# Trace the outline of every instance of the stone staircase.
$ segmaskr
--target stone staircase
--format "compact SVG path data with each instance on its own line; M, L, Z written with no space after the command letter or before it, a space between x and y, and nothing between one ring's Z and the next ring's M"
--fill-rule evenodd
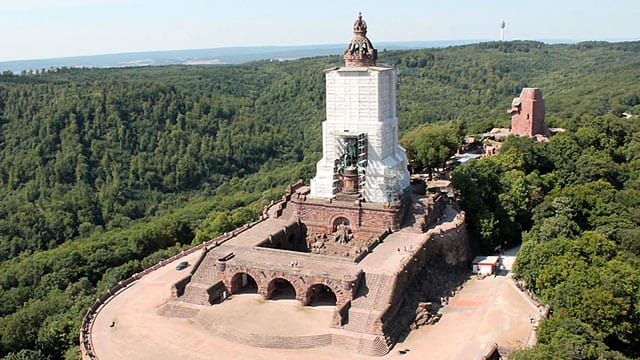
M210 305L209 300L209 295L208 290L213 286L210 284L216 284L217 282L215 274L215 264L217 257L210 254L207 254L193 271L190 281L185 286L184 294L179 298L182 302L199 305Z
M168 317L181 318L193 318L201 311L202 307L198 305L187 303L182 301L170 300L165 304L158 309L157 313L162 316Z
M215 268L216 256L205 256L203 260L195 270L191 278L191 282L207 284L207 283L212 284L215 280Z
M198 283L193 281L186 285L184 295L180 298L183 302L192 304L203 305L209 305L209 298L207 290L210 286L202 283Z
M370 333L372 325L371 317L379 317L379 313L376 311L367 310L360 308L354 308L352 307L349 311L348 317L348 321L343 327L344 330L359 333Z
M353 300L351 305L352 309L357 308L368 310L374 309L383 312L390 303L393 291L392 287L394 280L392 276L385 275L381 274L365 273L365 283L361 285Z
M336 334L356 342L358 347L358 352L366 354L380 356L389 352L389 344L382 330L382 324L380 318L389 305L393 294L393 279L391 276L379 274L365 273L365 282L360 287L351 304L348 315L348 321L342 326L342 331Z
M264 348L287 349L302 349L322 347L332 345L332 334L330 333L307 335L299 335L287 336L257 333L248 332L244 332L236 328L222 327L207 319L200 317L195 321L201 327L214 335L235 343Z
M356 333L339 329L332 329L332 345L334 346L348 349L353 352L369 356L384 356L389 352L390 346L385 337L373 335Z
M386 338L379 336L377 336L370 345L368 349L364 349L363 353L375 355L379 355L377 354L383 355L388 353L390 349L390 345Z

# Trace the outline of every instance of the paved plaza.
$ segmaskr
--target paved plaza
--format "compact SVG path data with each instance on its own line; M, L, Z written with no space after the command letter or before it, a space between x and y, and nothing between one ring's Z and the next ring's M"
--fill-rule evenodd
M160 316L157 311L170 299L169 285L186 274L175 270L176 262L149 274L120 293L100 311L93 325L92 336L96 354L100 360L119 359L288 359L373 359L366 356L354 354L339 348L329 347L291 350L258 348L231 342L214 334L228 326L229 331L278 335L310 335L330 332L331 309L327 307L302 307L297 301L287 300L266 301L255 295L239 295L224 303L205 308L194 318L182 319ZM465 283L464 288L441 310L443 317L436 325L423 327L413 331L383 358L422 359L476 359L491 344L497 342L502 350L525 346L530 335L531 325L528 318L536 309L515 287L506 275L479 280L473 277ZM185 259L192 264L200 253L194 253ZM410 350L402 355L399 350Z

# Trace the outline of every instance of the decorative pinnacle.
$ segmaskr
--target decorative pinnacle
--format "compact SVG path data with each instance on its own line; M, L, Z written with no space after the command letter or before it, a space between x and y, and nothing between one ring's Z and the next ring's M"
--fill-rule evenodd
M345 61L345 66L363 67L370 66L375 66L377 58L377 51L373 46L369 39L366 37L367 29L366 21L363 20L361 11L359 14L353 26L354 37L345 51L343 57Z
M363 13L359 12L358 17L354 24L353 29L354 35L366 36L367 30L367 26L366 22L362 19L362 14Z

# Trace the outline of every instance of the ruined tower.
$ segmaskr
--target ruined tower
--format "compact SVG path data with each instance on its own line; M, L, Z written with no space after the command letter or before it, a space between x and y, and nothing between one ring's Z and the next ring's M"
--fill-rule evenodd
M377 51L367 37L367 25L360 13L353 26L354 37L343 54L345 66L326 70L326 120L322 123L323 135L323 157L317 164L316 176L311 181L310 198L333 199L337 197L347 200L354 199L370 203L388 203L396 201L409 185L409 176L405 151L398 143L398 122L396 104L397 71L388 65L376 65Z
M543 97L540 89L536 88L523 88L520 97L516 97L512 102L511 109L507 110L512 115L511 132L516 135L532 137L538 135L549 137L550 133L545 123L545 107Z

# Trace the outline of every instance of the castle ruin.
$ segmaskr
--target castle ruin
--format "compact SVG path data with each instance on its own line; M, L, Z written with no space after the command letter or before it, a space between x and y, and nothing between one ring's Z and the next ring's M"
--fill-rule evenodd
M511 107L508 111L512 115L511 132L516 135L534 137L538 135L549 138L551 134L545 123L545 105L541 90L537 88L523 88L519 97L514 98L512 102Z

